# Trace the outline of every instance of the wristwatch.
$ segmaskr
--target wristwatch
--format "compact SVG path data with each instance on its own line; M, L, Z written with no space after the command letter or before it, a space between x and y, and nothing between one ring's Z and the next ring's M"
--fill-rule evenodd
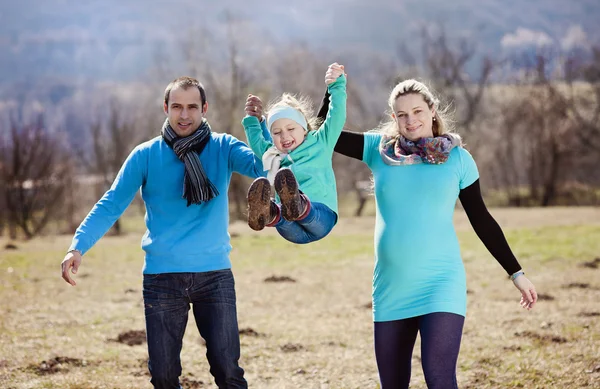
M509 276L509 278L512 282L513 281L518 277L525 274L524 271L520 270L521 271L518 271Z

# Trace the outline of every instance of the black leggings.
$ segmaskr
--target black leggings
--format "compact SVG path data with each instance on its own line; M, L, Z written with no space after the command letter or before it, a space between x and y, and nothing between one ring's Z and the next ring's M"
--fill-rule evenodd
M405 389L409 387L411 372L411 360L417 332L420 332L421 340L421 353L422 365L427 387L431 389L458 389L456 378L456 368L464 322L464 317L456 314L440 312L401 320L374 323L375 352L381 384L381 389Z

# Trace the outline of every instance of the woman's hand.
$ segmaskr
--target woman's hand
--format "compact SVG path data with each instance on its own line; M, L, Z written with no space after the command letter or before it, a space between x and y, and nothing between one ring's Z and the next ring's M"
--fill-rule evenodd
M521 296L520 305L527 310L531 310L534 306L537 301L538 297L535 287L524 275L520 275L514 279L513 282L515 286L521 292Z

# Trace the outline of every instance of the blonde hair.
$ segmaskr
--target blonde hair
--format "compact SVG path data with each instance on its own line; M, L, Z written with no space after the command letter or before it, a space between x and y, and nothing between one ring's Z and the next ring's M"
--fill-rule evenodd
M453 132L452 123L449 117L449 106L441 107L439 99L435 97L428 87L422 82L412 79L407 79L397 84L391 92L388 101L390 118L378 126L376 130L390 136L394 136L398 134L398 128L396 120L390 115L394 113L394 104L399 97L410 94L417 94L422 96L427 106L435 112L432 127L434 137L447 133Z
M287 93L283 93L281 97L277 100L270 102L266 111L268 117L273 108L280 107L290 107L295 109L303 115L307 123L306 131L317 130L322 122L311 112L314 112L312 100L305 96L298 96Z

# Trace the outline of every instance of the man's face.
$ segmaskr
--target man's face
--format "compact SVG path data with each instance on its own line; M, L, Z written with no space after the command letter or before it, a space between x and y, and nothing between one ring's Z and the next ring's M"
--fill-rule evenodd
M200 125L206 113L208 106L206 102L203 106L199 89L192 87L185 89L177 87L170 91L169 95L168 104L164 104L164 111L168 118L170 124L176 134L180 137L187 137L196 131Z

